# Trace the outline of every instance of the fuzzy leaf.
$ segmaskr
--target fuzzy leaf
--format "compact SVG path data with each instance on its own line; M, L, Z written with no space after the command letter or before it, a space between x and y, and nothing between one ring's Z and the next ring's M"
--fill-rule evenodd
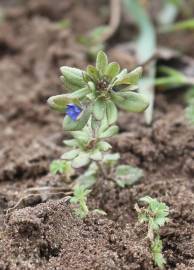
M114 85L116 85L117 82L122 80L125 76L127 73L127 69L123 69L116 77L114 81Z
M64 140L63 143L67 146L74 147L78 146L78 144L76 140L75 139L71 139L69 140Z
M95 81L97 81L99 77L99 73L95 67L91 65L90 65L88 66L87 67L87 74Z
M99 98L95 101L94 105L93 110L94 117L98 120L102 120L102 119L104 116L105 111L106 107L104 100L100 98Z
M76 179L76 185L81 185L85 187L86 189L91 187L95 184L96 180L96 176L98 168L96 164L95 163L91 163L87 170Z
M124 84L128 85L126 84L132 85L137 84L141 76L142 72L142 68L140 67L137 68L129 73L124 75L120 80L116 80L118 81L114 84L117 85Z
M96 182L96 176L93 174L83 173L85 174L81 174L76 180L76 185L81 185L85 187L86 188L91 188Z
M61 157L61 159L70 160L74 159L77 155L78 157L79 151L80 150L75 149L73 150L72 150L63 154Z
M97 55L96 62L96 66L97 70L101 73L99 74L104 74L105 71L108 64L108 59L106 54L102 51L100 51Z
M90 158L93 160L98 161L102 160L102 152L101 154L100 150L96 149L91 155L90 153Z
M108 143L104 141L100 141L97 146L98 148L99 149L104 152L105 152L112 148L112 146Z
M102 138L106 138L111 137L118 133L118 126L114 125L110 127L103 132L101 133L99 137Z
M86 130L83 130L79 131L75 131L71 132L71 133L76 140L77 141L85 144L86 143L90 140L90 137L88 133L86 132L84 131Z
M136 167L134 167L127 165L121 165L117 166L115 174L116 181L119 186L123 187L132 185L141 179L143 175L143 171L140 169Z
M70 98L81 99L85 97L90 93L90 89L87 87L80 89L72 93L71 94L70 96L72 97Z
M75 168L79 168L84 166L88 164L90 160L89 158L89 154L87 153L80 153L72 162L72 167Z
M119 153L115 153L113 154L105 154L103 158L103 163L104 163L109 166L112 166L116 164L120 158L120 154Z
M56 175L58 173L62 174L68 171L68 169L69 171L71 167L69 167L69 163L65 161L61 160L54 160L50 165L50 170L53 175Z
M127 111L132 112L141 112L145 110L148 106L149 104L147 100L143 95L129 91L128 93L126 92L112 93L112 97L116 105L120 108Z
M118 63L114 62L111 63L110 62L106 68L105 73L105 74L108 78L113 79L117 74L118 76L119 70L120 72L120 67Z
M74 104L78 104L78 100L74 98L71 97L70 94L61 94L63 95L58 95L50 97L47 101L47 102L51 108L57 111L61 112L65 112L66 109L68 104L72 103Z
M109 126L110 125L116 122L117 120L118 114L117 109L114 103L110 100L109 99L106 103L106 114L108 122Z
M84 71L81 70L76 68L72 68L67 66L64 66L60 68L62 74L67 82L73 85L77 86L81 88L85 85L85 83L83 79Z
M64 89L68 92L75 91L81 88L79 87L81 86L78 86L71 83L73 82L68 81L64 78L65 77L61 75L60 78L61 82L63 83Z

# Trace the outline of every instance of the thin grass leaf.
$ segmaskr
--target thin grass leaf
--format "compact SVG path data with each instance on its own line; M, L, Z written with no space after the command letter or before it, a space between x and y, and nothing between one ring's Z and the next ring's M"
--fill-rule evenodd
M139 36L136 43L137 47L137 56L139 60L140 63L145 62L152 57L155 52L156 48L156 35L154 27L148 15L143 6L140 2L139 0L133 1L135 0L123 0L126 7L129 11L130 15L133 16L134 19L139 29ZM155 63L154 63L149 66L148 74L143 79L144 81L146 77L146 81L150 83L149 84L145 86L144 83L141 83L139 88L139 92L145 95L149 100L149 105L145 112L144 111L146 123L149 124L151 123L153 116L153 112L154 94L155 96L154 89L155 67Z

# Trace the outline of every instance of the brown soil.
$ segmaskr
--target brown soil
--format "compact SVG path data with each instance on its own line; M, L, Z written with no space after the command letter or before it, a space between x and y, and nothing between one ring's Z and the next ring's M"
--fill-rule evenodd
M60 65L67 65L85 67L88 62L85 52L85 48L76 42L76 36L98 25L107 21L107 1L86 1L67 0L54 5L52 0L28 0L19 5L17 1L2 1L2 7L7 13L7 19L0 26L0 139L0 270L54 270L72 269L89 270L94 269L103 270L118 269L133 270L155 270L149 250L149 244L145 237L145 230L137 225L137 216L133 205L144 195L156 197L167 203L170 208L170 223L162 229L161 234L164 244L164 252L167 262L166 269L187 270L194 270L194 152L194 127L188 124L184 117L183 95L178 91L157 95L154 122L152 127L145 126L142 115L120 113L119 125L121 133L112 139L113 150L121 153L122 162L138 166L144 170L145 176L141 182L130 188L122 189L105 180L103 186L96 186L89 198L89 209L102 208L108 215L104 217L91 213L84 221L76 218L68 202L63 196L42 193L24 200L16 209L6 216L6 210L14 206L26 188L48 186L57 187L65 184L57 177L51 176L48 171L50 161L60 156L65 150L61 142L67 134L62 133L61 124L62 116L50 112L46 104L46 99L50 96L61 92L58 78ZM63 18L71 20L73 26L68 29L61 29L56 22ZM118 36L122 36L120 28Z

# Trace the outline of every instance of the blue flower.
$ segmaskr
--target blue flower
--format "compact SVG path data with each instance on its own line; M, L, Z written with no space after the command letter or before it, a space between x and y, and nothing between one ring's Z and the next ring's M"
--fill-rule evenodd
M78 117L82 111L82 109L78 106L74 104L69 104L67 105L66 114L74 121L76 121Z

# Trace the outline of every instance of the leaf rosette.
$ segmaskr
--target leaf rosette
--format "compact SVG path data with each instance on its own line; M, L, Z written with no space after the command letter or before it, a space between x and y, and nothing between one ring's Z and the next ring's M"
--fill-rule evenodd
M61 78L68 93L51 97L48 99L48 103L52 109L66 114L63 125L65 130L73 131L76 130L81 130L87 123L91 115L95 120L100 121L106 117L108 125L112 125L117 121L118 115L118 108L131 112L142 112L147 108L148 102L144 96L136 91L138 88L138 82L142 73L142 68L138 67L129 73L126 69L121 70L119 64L115 62L108 63L107 55L102 51L100 51L97 56L96 62L96 66L89 65L85 71L75 68L64 66L60 69L62 74ZM73 117L68 112L69 105L73 105L80 108L80 113L77 117Z

